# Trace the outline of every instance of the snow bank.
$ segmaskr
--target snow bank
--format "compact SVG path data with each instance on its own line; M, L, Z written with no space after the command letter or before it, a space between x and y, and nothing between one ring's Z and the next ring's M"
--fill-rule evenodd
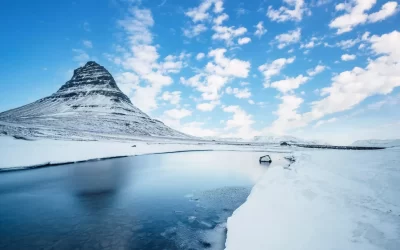
M245 249L258 250L294 250L347 249L351 250L386 249L399 249L400 243L400 173L398 156L400 151L394 151L386 150L378 152L352 152L327 150L325 151L310 151L306 153L296 153L297 161L288 170L281 167L270 168L253 189L246 202L234 212L227 222L228 231L226 245L226 250L241 250Z
M42 165L55 164L110 157L139 155L157 153L176 152L200 150L219 150L266 151L266 149L261 147L243 147L228 145L219 145L200 143L192 141L163 142L159 143L157 138L152 141L121 142L115 141L72 141L50 140L37 140L31 141L21 140L17 140L11 137L0 136L0 169L21 168ZM269 151L280 152L279 150L275 149ZM280 150L284 153L288 150Z

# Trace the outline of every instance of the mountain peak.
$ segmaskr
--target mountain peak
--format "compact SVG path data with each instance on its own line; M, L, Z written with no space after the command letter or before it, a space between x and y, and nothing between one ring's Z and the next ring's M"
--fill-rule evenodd
M32 103L0 114L0 132L4 131L10 134L28 134L32 136L60 138L58 137L79 136L83 136L93 138L119 136L123 135L130 136L162 136L189 137L166 126L161 122L150 117L132 104L129 98L118 87L112 75L104 67L93 61L89 61L83 66L76 69L71 79L64 84L56 93ZM1 122L8 122L6 128Z
M68 81L61 87L57 93L65 91L69 89L80 88L82 91L82 87L85 86L89 89L100 88L118 91L121 92L111 74L104 67L93 61L89 61L82 67L75 69L72 78Z
M100 66L97 62L93 61L89 61L83 66L85 67L96 66Z

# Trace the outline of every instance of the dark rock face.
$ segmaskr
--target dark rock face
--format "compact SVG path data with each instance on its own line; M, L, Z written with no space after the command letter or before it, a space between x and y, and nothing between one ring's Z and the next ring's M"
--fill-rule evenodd
M122 101L127 103L132 104L128 97L120 91L114 79L110 73L102 66L93 61L89 61L86 65L75 70L73 76L70 81L66 82L56 93L48 98L67 98L79 96L86 94L88 89L92 90L88 94L95 95L102 95L110 97L116 102Z
M81 137L95 139L99 137L126 136L157 136L180 137L190 137L166 126L161 122L151 118L132 104L130 100L118 87L113 77L106 69L95 62L91 61L75 70L71 80L67 81L57 92L50 96L41 99L33 103L15 109L0 113L0 131L12 135L59 138L72 137Z

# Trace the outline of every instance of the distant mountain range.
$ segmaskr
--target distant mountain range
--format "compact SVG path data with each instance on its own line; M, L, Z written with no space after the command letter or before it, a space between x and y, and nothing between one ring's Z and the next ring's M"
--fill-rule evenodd
M286 142L290 144L301 144L316 145L314 144L326 145L326 143L320 142L301 139L291 136L255 136L255 137L251 139L235 138L231 138L211 137L206 137L203 139L220 141L237 142L255 142L262 143L275 144L279 144L282 142Z
M253 141L257 142L272 143L277 143L286 142L290 144L326 144L324 143L314 141L306 140L291 136L255 136L253 140Z
M21 107L0 113L0 134L18 136L53 138L84 139L96 139L106 137L125 138L131 136L152 136L188 138L192 137L168 127L159 120L153 119L132 104L130 100L118 87L113 77L106 69L95 62L91 61L75 70L71 80L67 81L56 93L32 103Z
M372 140L359 140L352 143L352 146L362 146L379 147L400 147L400 139L384 140L374 139L370 139Z

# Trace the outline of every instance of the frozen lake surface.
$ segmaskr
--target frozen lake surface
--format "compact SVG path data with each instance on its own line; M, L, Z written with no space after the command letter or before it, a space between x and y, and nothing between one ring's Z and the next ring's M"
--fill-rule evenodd
M188 153L149 155L75 164L39 169L5 173L0 173L0 249L97 249L101 248L118 249L223 249L225 241L225 228L227 218L245 201L256 182L267 170L282 162L283 154L270 154L273 160L272 166L259 165L258 159L264 153L256 152L186 152Z

